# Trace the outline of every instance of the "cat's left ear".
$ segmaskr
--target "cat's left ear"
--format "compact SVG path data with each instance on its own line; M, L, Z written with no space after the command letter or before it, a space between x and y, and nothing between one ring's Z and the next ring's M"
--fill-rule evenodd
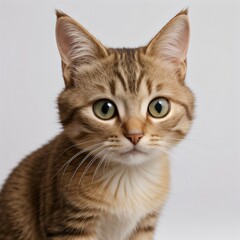
M66 14L60 11L56 11L57 18L56 27L56 38L59 51L61 56L62 62L63 74L66 83L68 76L66 69L68 69L68 66L73 65L77 63L79 67L80 66L86 64L91 64L107 56L108 54L106 48L92 35L82 26L76 21L72 18Z
M150 42L147 46L146 50L146 54L153 56L159 60L167 62L171 64L177 72L179 76L185 78L186 66L186 60L189 41L190 30L188 16L188 10L184 10L180 12L165 25L162 29Z

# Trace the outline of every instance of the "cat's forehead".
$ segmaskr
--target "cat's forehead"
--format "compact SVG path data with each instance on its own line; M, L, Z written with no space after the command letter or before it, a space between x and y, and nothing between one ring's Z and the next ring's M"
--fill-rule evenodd
M114 76L115 80L115 84L120 83L117 85L122 85L121 87L125 92L134 93L136 94L139 90L143 74L144 75L145 70L142 63L141 64L140 52L136 49L129 49L123 48L125 49L115 49L114 52L114 58L112 68L112 75Z
M172 78L169 74L170 71L166 70L166 67L156 64L145 56L142 48L132 49L122 48L124 49L110 49L109 52L110 56L108 60L96 66L91 66L80 71L80 75L78 77L79 86L82 93L87 96L87 98L116 98L124 102L135 104L139 103L143 99L153 95L160 90L167 91L170 81L171 83Z

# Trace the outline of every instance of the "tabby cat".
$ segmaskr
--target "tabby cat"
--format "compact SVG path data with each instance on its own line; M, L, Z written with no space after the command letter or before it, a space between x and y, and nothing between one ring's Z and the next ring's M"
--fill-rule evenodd
M63 131L51 141L24 159L14 170L3 186L0 195L0 240L152 240L158 217L167 196L169 185L169 171L168 156L169 150L187 134L193 118L194 98L190 89L185 85L186 65L186 57L189 40L189 24L187 10L183 10L167 23L163 28L146 46L133 49L117 49L107 48L71 17L57 10L56 35L58 48L61 56L63 77L65 82L65 87L58 99L59 110Z

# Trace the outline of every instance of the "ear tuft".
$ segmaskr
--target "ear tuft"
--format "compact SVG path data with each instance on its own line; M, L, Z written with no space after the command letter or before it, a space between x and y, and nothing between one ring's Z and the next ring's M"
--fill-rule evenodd
M182 9L175 17L181 15L188 15L189 10L187 9L189 8L184 8L186 9Z
M69 17L69 16L60 10L56 9L55 12L55 13L57 17L57 19L61 18L62 17Z

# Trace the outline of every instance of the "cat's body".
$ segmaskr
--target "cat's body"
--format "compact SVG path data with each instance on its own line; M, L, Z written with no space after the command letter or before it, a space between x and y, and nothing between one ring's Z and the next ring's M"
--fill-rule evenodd
M6 181L0 195L0 240L129 240L152 240L158 216L167 196L169 185L168 150L186 135L191 124L193 112L193 95L184 82L186 67L186 54L188 42L188 27L187 12L183 11L170 21L160 33L146 47L135 49L107 49L83 28L67 15L58 12L57 32L57 41L62 60L63 74L66 87L59 97L60 116L64 131L52 141L23 160Z
M154 168L150 168L149 165L144 168L138 168L134 167L126 169L124 166L114 166L111 174L90 189L75 188L78 183L79 176L72 183L72 190L60 191L56 190L63 188L68 182L77 163L72 164L66 172L66 178L61 187L61 174L55 179L53 177L66 161L77 149L71 149L59 158L59 153L61 149L65 149L71 145L68 138L62 133L52 141L25 159L14 171L6 185L0 199L6 211L0 208L0 239L8 240L17 239L35 239L33 240L51 239L57 234L60 239L72 239L67 236L63 238L64 232L70 231L69 235L75 239L85 239L81 234L75 233L74 229L84 229L84 235L94 235L89 239L106 240L111 239L124 240L136 227L142 218L156 218L159 211L165 199L168 187L168 170L167 161L161 162L155 161ZM106 191L100 184L109 183L114 175L119 185L117 190L114 186L107 191L112 191L111 197L105 198ZM83 182L92 182L92 174L90 170L87 176L83 178ZM147 221L146 229L142 228L143 234L149 234L147 227L155 227ZM148 188L149 180L153 182L152 189ZM127 191L128 198L126 198L124 191ZM93 172L97 166L97 162L92 170ZM86 166L83 166L81 173ZM82 210L82 205L86 208ZM59 187L55 186L59 183ZM24 238L20 238L21 234Z

